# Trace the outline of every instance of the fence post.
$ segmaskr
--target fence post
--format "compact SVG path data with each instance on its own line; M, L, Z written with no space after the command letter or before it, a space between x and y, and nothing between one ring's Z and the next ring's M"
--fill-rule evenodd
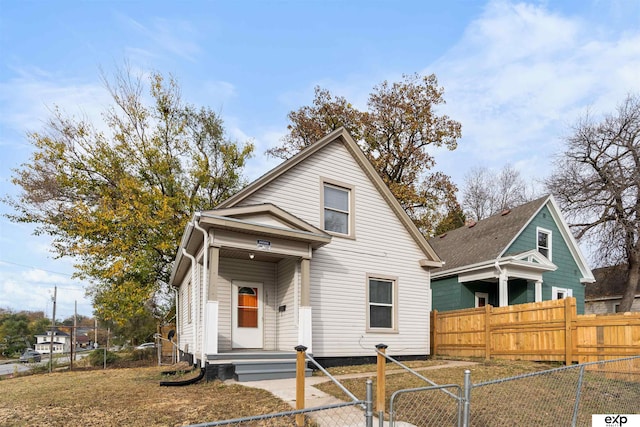
M462 427L469 427L470 419L470 410L471 388L471 371L468 369L464 371L464 397L463 406Z
M485 308L485 359L488 360L491 358L491 329L490 325L491 317L492 306L486 303Z
M431 321L430 325L431 333L431 338L430 342L431 346L431 357L435 357L437 353L437 323L438 315L437 317L438 312L434 309L431 313Z
M299 345L294 348L297 352L296 365L296 410L304 409L305 405L305 379L306 357L307 346ZM296 426L301 427L305 425L305 418L304 414L296 414Z
M373 406L372 397L373 393L372 386L372 380L367 378L366 385L366 398L365 423L366 427L373 427Z
M385 409L386 381L386 375L385 371L386 363L386 359L384 355L388 346L384 344L379 344L375 346L378 351L377 354L377 378L376 401L376 411L378 412L379 416L383 416Z
M580 368L579 380L577 386L576 395L572 420L572 427L575 427L577 424L577 420L579 408L580 404L581 392L583 381L585 366L583 364Z
M564 301L565 332L565 365L568 366L572 364L572 345L573 347L572 338L572 329L573 313L572 306L571 302L572 298L565 298Z

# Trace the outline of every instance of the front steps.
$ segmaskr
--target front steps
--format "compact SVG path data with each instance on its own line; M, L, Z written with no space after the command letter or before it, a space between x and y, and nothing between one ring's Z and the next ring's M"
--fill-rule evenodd
M243 351L239 352L222 353L215 355L209 355L207 358L207 379L219 379L223 380L232 378L240 382L290 378L296 378L296 352L264 351ZM311 376L312 370L306 367L305 372L305 376Z

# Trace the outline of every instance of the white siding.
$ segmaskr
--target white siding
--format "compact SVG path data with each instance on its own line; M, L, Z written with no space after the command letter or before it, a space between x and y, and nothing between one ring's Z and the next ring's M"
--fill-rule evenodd
M321 208L320 203L321 177L354 185L355 207L355 240L334 236L330 244L314 252L311 262L311 299L313 314L313 351L315 356L326 357L373 355L375 344L382 343L389 345L389 354L429 354L429 316L431 301L428 271L421 268L417 262L425 256L343 144L332 143L245 200L246 205L271 202L298 217L320 228ZM366 331L366 281L367 273L398 277L398 333L371 333Z
M296 303L299 293L299 279L298 268L299 262L294 258L288 258L278 262L277 287L277 302L276 306L277 326L277 350L292 351L298 343L298 331L297 327L298 323L298 306ZM286 306L285 310L281 312L277 309L282 306Z
M276 272L276 264L231 258L221 258L219 263L218 290L219 312L219 351L228 351L232 350L231 339L231 299L232 295L231 288L232 281L263 282L264 296L263 302L264 306L263 314L264 318L264 349L273 351L276 347L275 328L277 307L276 302L276 288L275 284Z
M191 303L188 298L188 285L191 278L191 272L189 271L180 287L179 294L180 306L181 310L180 317L180 328L179 333L181 333L180 340L180 349L187 352L193 352L194 346L193 322L189 322L188 315L189 304Z

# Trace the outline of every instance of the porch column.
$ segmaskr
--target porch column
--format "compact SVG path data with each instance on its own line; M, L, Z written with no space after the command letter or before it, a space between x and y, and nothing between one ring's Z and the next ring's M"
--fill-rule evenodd
M218 354L218 321L219 305L218 301L207 301L205 308L205 323L204 327L206 332L205 337L204 349L206 355L213 355Z
M310 260L305 258L300 260L300 291L299 314L298 337L298 344L307 347L307 352L312 354L312 309L310 303Z
M542 282L543 281L539 280L535 282L535 302L541 302L542 300Z
M208 279L207 300L205 306L205 320L204 347L206 355L213 355L218 354L219 311L218 292L217 282L219 267L219 247L210 246L208 249Z
M498 286L499 300L499 307L508 306L508 277L505 271L503 269L500 273Z
M310 259L301 259L301 283L300 306L310 306Z

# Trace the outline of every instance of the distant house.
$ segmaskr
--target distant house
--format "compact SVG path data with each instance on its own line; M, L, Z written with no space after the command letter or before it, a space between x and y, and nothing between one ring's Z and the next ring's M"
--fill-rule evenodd
M477 307L486 305L501 306L557 299L572 296L576 298L578 313L584 312L584 284L593 282L594 278L553 197L549 195L477 222L473 222L428 240L445 265L440 269L432 271L431 282L434 309L441 311Z
M340 128L265 174L214 209L196 214L185 230L170 280L178 295L177 332L180 350L191 355L203 365L221 358L231 359L249 349L258 352L291 351L301 343L318 358L334 358L371 356L377 343L385 343L395 355L427 355L429 351L430 270L441 265L438 257L379 176L357 144L345 130Z
M68 353L71 348L71 336L63 331L54 328L53 335L51 329L44 334L35 335L36 339L35 350L39 352L49 354L51 346L51 341L53 341L53 353Z
M615 313L619 312L619 306L626 287L627 277L628 273L626 265L619 265L594 269L593 272L596 282L587 284L585 296L585 313L590 314L600 314ZM640 311L640 289L636 288L636 295L630 311Z

